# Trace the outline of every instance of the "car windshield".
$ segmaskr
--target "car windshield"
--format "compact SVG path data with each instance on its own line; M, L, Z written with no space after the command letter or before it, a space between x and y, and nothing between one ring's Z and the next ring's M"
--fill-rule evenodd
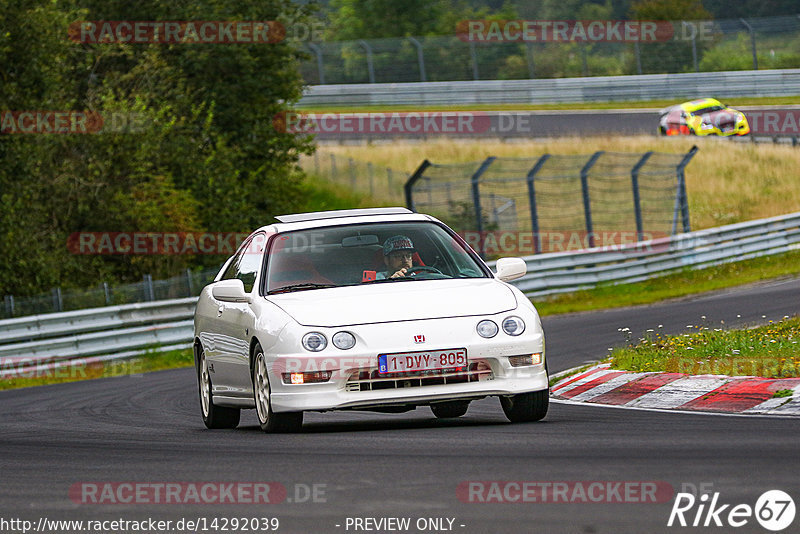
M724 110L725 107L721 105L713 105L698 109L691 112L694 115L702 115L708 113Z
M401 223L376 223L327 227L281 233L272 240L268 253L267 268L267 293L272 294L354 285L404 282L437 279L476 278L489 277L483 268L456 238L439 225L431 222L405 222Z

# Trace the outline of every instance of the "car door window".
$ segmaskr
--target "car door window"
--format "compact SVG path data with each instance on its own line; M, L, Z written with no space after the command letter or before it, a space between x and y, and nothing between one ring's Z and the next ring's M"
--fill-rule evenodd
M258 233L245 243L237 255L231 262L221 278L221 280L236 279L242 280L245 291L248 293L252 291L260 267L266 241L266 236L262 233Z
M254 236L250 242L246 244L242 251L235 277L241 280L244 284L245 292L250 293L254 286L263 256L266 240L264 233L259 233Z

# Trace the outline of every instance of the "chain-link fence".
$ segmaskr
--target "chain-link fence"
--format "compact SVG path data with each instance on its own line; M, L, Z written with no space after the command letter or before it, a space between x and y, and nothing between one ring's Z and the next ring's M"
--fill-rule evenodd
M404 201L404 186L409 177L407 173L386 167L375 165L371 162L366 162L316 150L313 156L301 156L300 165L307 174L313 175L358 193L364 194L375 200L395 203L400 206Z
M414 37L314 43L306 44L311 57L300 66L304 79L309 85L332 84L551 78L663 73L696 72L761 69L800 68L800 15L794 16L708 21L680 21L667 23L666 35L653 42L639 41L627 42L569 39L564 42L493 42L483 42L456 36ZM609 24L616 21L596 21Z
M684 169L697 151L695 147L685 155L649 152L642 154L599 152L589 155L545 155L527 158L488 158L481 162L450 164L435 164L425 160L405 185L406 203L412 210L432 214L459 232L475 248L488 257L513 254L521 255L598 247L610 247L690 231L687 199L684 180Z
M182 275L162 280L153 280L150 275L145 275L142 282L112 285L105 282L94 288L82 289L71 289L53 288L49 293L30 297L16 297L12 295L5 295L0 310L0 319L23 316L142 302L197 296L205 285L211 282L219 269L197 271L187 270Z

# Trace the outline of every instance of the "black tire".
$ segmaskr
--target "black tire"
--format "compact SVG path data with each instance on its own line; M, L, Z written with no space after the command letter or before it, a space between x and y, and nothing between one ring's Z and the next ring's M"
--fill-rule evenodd
M531 422L541 420L547 413L549 406L549 389L539 391L500 397L501 405L506 416L512 423Z
M257 415L261 429L268 433L278 433L297 432L302 428L303 418L303 412L274 413L271 408L268 369L266 359L260 344L256 344L253 355L252 377L254 397Z
M206 427L210 429L225 429L234 428L240 423L240 409L227 407L215 406L213 402L213 390L204 350L201 346L198 358L198 380L200 403L202 419Z
M430 406L432 413L438 418L455 418L463 416L467 412L469 405L469 401L450 401L448 402L444 402L432 404Z

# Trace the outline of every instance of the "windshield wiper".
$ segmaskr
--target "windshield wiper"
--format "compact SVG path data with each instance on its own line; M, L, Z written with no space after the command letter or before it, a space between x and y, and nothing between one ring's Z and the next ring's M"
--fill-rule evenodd
M268 295L280 293L299 291L306 290L339 287L334 284L303 283L298 284L294 284L282 287L268 291Z
M391 278L377 279L361 283L369 284L389 282L408 281L423 280L422 278L410 277L399 277L395 278Z

